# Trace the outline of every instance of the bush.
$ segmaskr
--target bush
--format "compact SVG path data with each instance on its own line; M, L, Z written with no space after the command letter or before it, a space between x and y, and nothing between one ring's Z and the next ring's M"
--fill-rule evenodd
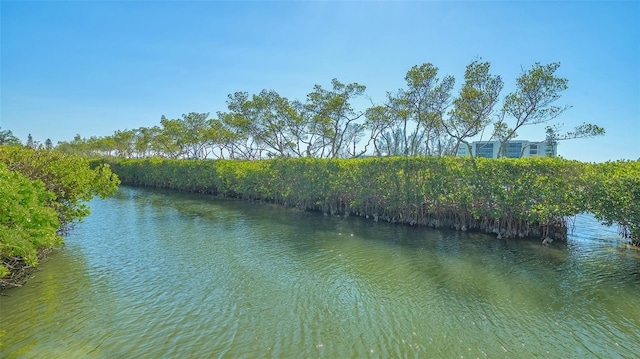
M0 151L0 162L5 163L8 169L19 173L32 180L39 180L43 182L47 190L53 193L53 198L49 199L47 203L58 212L60 223L64 225L80 220L89 214L89 207L84 203L95 196L105 197L113 193L117 188L120 180L111 171L108 165L102 165L92 168L88 159L82 157L66 155L56 151L37 150L21 147L13 147L1 146Z
M52 193L46 190L44 184L40 181L33 181L14 171L9 171L5 165L0 162L0 256L2 260L0 267L0 279L10 274L9 264L22 261L28 266L35 266L38 261L38 250L42 248L49 248L61 243L62 239L56 234L60 225L57 212L46 204L55 197Z
M9 285L17 285L38 262L38 254L61 243L62 239L57 233L75 221L79 221L89 213L89 208L85 202L97 195L103 198L113 193L117 188L120 180L110 170L108 165L99 165L91 168L87 159L75 156L67 156L55 151L30 149L22 147L0 146L0 255L2 262L0 266L0 289Z

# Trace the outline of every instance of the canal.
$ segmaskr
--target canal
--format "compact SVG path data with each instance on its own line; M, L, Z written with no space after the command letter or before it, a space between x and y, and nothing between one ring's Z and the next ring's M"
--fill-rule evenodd
M6 290L0 301L0 357L5 358L455 358L627 358L640 357L640 251L626 248L614 229L601 226L588 216L577 217L575 233L566 242L543 246L539 240L500 240L488 235L394 225L356 218L331 217L260 203L251 203L207 196L124 186L111 199L91 201L92 214L67 234L65 247L44 261L32 279L23 287Z

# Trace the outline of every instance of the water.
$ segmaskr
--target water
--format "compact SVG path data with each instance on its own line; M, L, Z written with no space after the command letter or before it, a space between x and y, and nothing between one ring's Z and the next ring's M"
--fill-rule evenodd
M92 201L92 214L68 235L65 248L45 261L25 287L7 290L1 298L0 358L14 358L376 358L534 358L629 358L640 357L640 251L626 248L616 233L585 216L577 218L576 233L566 242L542 246L538 240L499 240L491 236L392 225L353 218L336 218L273 206L181 193L122 187L114 198Z

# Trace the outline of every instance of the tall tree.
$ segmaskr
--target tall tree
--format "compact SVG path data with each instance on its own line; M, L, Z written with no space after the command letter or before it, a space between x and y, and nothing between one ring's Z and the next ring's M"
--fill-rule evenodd
M182 119L178 120L180 125L182 126L183 140L186 150L186 156L190 159L205 159L208 155L208 148L206 145L206 132L208 128L208 121L209 113L202 113L190 112L190 113L182 115Z
M104 156L112 156L116 150L116 142L113 136L106 136L97 139L95 143L95 147L98 153Z
M389 148L387 145L387 134L393 123L392 115L390 113L390 109L386 106L374 105L366 110L366 119L364 124L366 129L370 131L369 139L364 147L365 152L370 144L373 144L374 149L373 149L375 156L380 156L384 153L388 155L390 154Z
M309 116L309 132L311 136L317 138L315 142L309 144L308 154L326 158L353 157L349 147L355 139L359 138L363 129L356 121L364 115L364 111L358 111L353 108L351 101L363 95L366 87L357 83L344 84L334 78L332 82L332 89L328 90L319 85L314 85L314 91L308 94L305 108Z
M448 139L443 127L443 116L451 101L451 92L455 83L454 77L448 75L441 79L437 76L439 69L430 63L426 63L420 66L413 66L407 73L405 77L407 88L398 90L396 94L388 94L387 106L391 111L394 123L393 130L396 134L394 137L399 134L403 134L403 144L402 148L403 154L408 156L421 154L434 155L441 155L446 152Z
M208 152L213 158L224 159L228 152L225 152L229 147L236 135L221 122L219 118L210 118L207 122L207 127L204 132L204 142Z
M456 144L453 153L457 152L458 146L462 145L466 146L470 155L472 154L471 144L466 140L481 133L489 124L494 111L494 107L498 103L500 93L503 87L503 81L499 75L490 75L490 62L482 62L476 60L467 65L464 77L465 81L458 96L453 100L453 109L449 112L449 116L443 123L446 132L456 140Z
M136 135L134 130L118 130L114 132L112 137L114 141L115 147L116 152L119 157L131 158L135 150L135 143Z
M517 136L517 132L522 126L546 123L558 117L571 106L566 105L560 106L553 105L561 96L562 91L568 89L568 79L556 76L556 72L560 65L559 61L544 65L536 62L529 70L523 72L516 80L516 90L505 97L501 118L494 125L494 135L501 143L499 152L501 156L505 155L507 142ZM513 127L509 127L504 118L509 116L515 120Z
M301 156L302 151L300 142L303 138L300 133L303 118L287 98L281 96L273 90L264 90L250 98L247 93L239 93L229 97L228 106L231 112L225 117L228 125L240 132L252 138L252 144L259 150L259 157L265 154L269 157L278 157Z
M258 140L260 130L258 125L254 118L252 105L247 92L236 92L233 94L229 94L227 100L227 105L229 112L218 112L218 120L227 130L225 145L230 157L230 158L253 159L260 159L263 149Z
M148 157L152 154L152 150L155 138L159 133L159 129L156 127L146 128L148 127L142 127L134 130L135 135L134 144L134 148L137 158L143 158Z
M165 157L175 159L179 158L184 154L180 141L181 138L179 125L176 120L167 119L164 115L161 118L161 126L159 127L160 133L155 137L153 147L155 151Z
M33 139L32 135L29 132L26 143L26 147L34 149L36 148L36 144Z

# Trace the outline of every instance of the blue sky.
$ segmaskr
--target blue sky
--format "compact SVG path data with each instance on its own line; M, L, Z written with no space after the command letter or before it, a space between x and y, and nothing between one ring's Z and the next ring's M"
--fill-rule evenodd
M569 87L558 103L574 106L557 119L568 130L584 122L597 124L608 131L605 137L561 142L557 153L565 158L594 161L640 158L640 1L613 2L388 2L384 1L342 2L87 1L1 1L1 95L0 126L24 141L30 132L36 141L70 141L77 133L84 137L110 135L119 130L159 125L161 115L176 119L184 113L226 111L226 95L238 91L253 93L270 88L289 98L303 100L316 83L328 88L333 77L344 83L356 82L367 86L367 93L376 104L384 103L385 93L405 86L404 75L412 66L429 62L440 68L441 75L455 75L457 87L462 83L465 66L479 56L492 63L492 72L501 75L505 83L503 96L510 92L521 69L536 63L562 62L557 74L569 80ZM543 140L544 125L522 129L519 139ZM370 103L362 101L357 104L362 110Z

